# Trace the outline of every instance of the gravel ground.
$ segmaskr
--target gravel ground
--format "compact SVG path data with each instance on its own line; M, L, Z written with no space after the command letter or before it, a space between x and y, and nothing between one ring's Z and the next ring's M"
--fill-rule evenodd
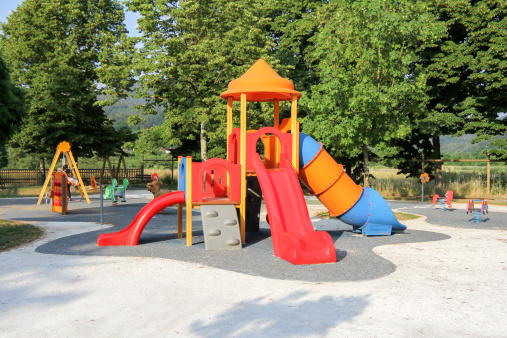
M407 243L437 241L448 239L447 235L437 232L410 229L392 236L365 237L351 232L349 226L335 219L329 220L312 217L315 229L327 231L335 242L338 263L317 265L295 266L274 256L269 227L266 222L261 222L259 233L247 233L247 241L242 250L226 251L208 251L204 249L200 210L193 211L193 247L187 247L184 239L177 239L177 211L175 207L167 208L164 213L156 215L145 228L140 239L140 245L133 247L99 247L96 243L99 234L107 232L116 232L126 227L139 211L153 196L144 190L134 190L129 193L127 202L114 207L108 201L104 201L104 221L114 226L105 229L92 231L62 238L48 243L37 248L36 252L46 254L142 257L155 257L179 260L246 274L276 279L288 279L312 282L337 281L354 281L376 279L394 272L396 268L394 264L374 253L373 249L378 246ZM0 199L0 205L4 213L4 217L35 224L42 222L97 222L100 218L100 200L96 196L92 196L90 205L83 199L70 202L68 215L64 216L57 213L51 213L49 206L44 204L37 206L35 198L13 199ZM457 209L442 211L429 204L402 202L389 202L395 210L423 215L432 223L438 219L443 226L497 229L504 229L506 224L500 221L505 214L491 210L488 221L480 224L469 221L470 217L464 211ZM307 200L310 213L325 209L315 197L308 196ZM261 212L261 220L265 219L265 207Z
M423 218L407 221L408 231L389 237L365 237L353 234L340 221L313 219L315 229L329 231L335 239L340 261L334 264L294 266L273 256L269 235L264 222L258 235L250 237L243 250L216 253L204 250L198 228L199 212L194 213L196 234L193 247L186 247L182 240L175 239L175 210L170 207L165 215L157 215L147 227L138 247L99 248L94 244L99 233L119 230L126 226L137 212L151 197L141 192L131 192L128 202L117 207L106 206L104 215L105 225L98 224L99 201L92 198L92 205L73 200L68 217L50 213L48 205L36 206L36 199L0 199L1 217L34 223L45 229L44 237L32 243L0 254L0 337L109 337L113 336L258 337L272 336L303 337L411 337L415 336L448 337L504 337L507 330L505 315L507 311L507 258L506 254L505 207L492 208L483 227L464 228L459 224L460 208L451 213L411 204L391 204L402 212L412 208L442 217L455 215L456 226L429 224ZM312 200L309 206L312 215L323 208Z

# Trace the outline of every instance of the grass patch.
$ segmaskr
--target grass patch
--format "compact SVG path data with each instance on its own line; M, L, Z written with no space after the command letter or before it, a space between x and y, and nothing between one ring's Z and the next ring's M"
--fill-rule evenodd
M487 198L486 165L482 166L443 166L442 175L442 191L453 190L455 199L461 198L463 199L476 198ZM416 200L421 198L421 183L419 178L407 178L405 175L399 174L397 169L384 168L372 168L370 171L375 178L370 180L371 187L378 191L381 195L388 199ZM503 200L507 200L507 168L504 164L503 166L491 167L491 199ZM425 197L425 201L430 200L435 192L434 180L430 180L424 187Z
M42 188L42 186L8 186L4 188L6 189L0 189L0 198L5 198L26 197L38 197Z
M399 221L411 220L420 218L421 216L416 215L408 213L394 212L394 214Z
M410 220L419 218L420 216L408 213L394 212L395 217L400 221ZM336 217L330 216L329 212L321 212L316 214L317 217L330 219Z
M39 228L32 225L8 220L0 219L0 252L6 251L13 248L24 244L29 243L41 237L44 232Z

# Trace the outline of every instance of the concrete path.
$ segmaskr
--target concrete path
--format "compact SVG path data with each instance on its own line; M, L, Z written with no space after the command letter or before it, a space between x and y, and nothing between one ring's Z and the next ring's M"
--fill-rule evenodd
M503 230L460 228L429 224L422 219L405 222L412 233L438 234L440 240L369 246L369 251L394 267L391 271L378 273L377 277L327 281L314 281L265 277L211 266L206 262L186 261L148 255L119 257L78 254L37 253L58 239L74 241L74 249L79 250L79 237L86 238L91 231L111 231L110 226L89 222L61 222L47 221L33 222L47 230L45 236L34 243L0 254L0 337L67 337L156 336L229 337L302 336L306 337L335 336L363 337L368 336L450 336L503 337L507 331L507 286L507 232ZM317 274L320 269L355 261L350 270L376 270L358 255L366 246L358 252L351 246L341 261L335 264L310 266ZM14 202L0 201L3 216L12 213ZM322 221L314 223L316 227L340 226ZM27 204L24 216L28 219L31 206ZM258 250L260 259L268 259L268 255ZM320 205L310 205L308 209L317 210ZM82 243L85 252L88 245L85 239ZM341 237L335 242L341 248ZM382 271L387 265L377 265Z

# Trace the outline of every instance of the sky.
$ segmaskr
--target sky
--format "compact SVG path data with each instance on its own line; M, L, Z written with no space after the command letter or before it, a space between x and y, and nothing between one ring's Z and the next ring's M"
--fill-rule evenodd
M24 0L0 0L0 22L6 22L8 17L12 11L16 9ZM126 12L126 16L125 20L126 26L129 32L129 35L134 36L138 36L139 34L136 29L137 25L136 19L140 16L136 13L130 12Z

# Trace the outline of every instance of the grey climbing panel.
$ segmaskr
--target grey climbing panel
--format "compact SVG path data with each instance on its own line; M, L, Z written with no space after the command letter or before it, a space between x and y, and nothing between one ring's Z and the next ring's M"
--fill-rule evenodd
M200 206L202 217L203 229L205 245L206 250L233 250L242 248L238 217L237 216L235 205L202 205Z

